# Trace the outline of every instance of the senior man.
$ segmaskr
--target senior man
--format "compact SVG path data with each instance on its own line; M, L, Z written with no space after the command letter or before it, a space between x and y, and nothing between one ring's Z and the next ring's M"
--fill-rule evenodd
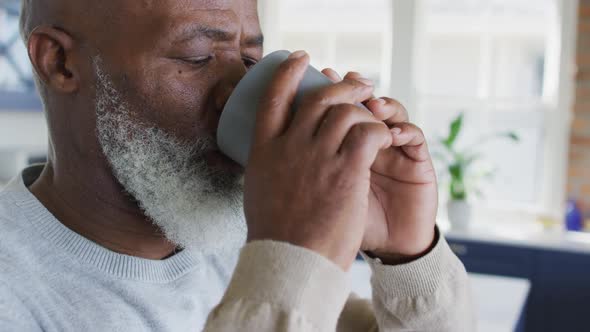
M373 83L352 72L341 81L332 70L325 71L336 83L307 97L292 120L289 111L298 84L310 59L304 52L297 52L281 66L260 106L253 150L248 167L244 170L219 152L214 139L220 112L239 79L262 57L262 41L255 0L23 0L21 28L44 104L49 130L49 157L46 165L27 168L0 193L0 331L336 331L474 331L474 321L466 272L435 227L437 203L436 179L422 132L407 121L405 109L391 98L372 98ZM372 268L373 303L350 296L346 273L360 249ZM372 113L357 108L362 101Z

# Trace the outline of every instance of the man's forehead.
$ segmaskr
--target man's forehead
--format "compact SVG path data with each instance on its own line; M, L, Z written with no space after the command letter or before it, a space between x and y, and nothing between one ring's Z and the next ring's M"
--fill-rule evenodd
M129 0L124 2L129 10L136 14L145 14L149 12L160 13L175 12L179 10L195 10L204 11L225 10L236 9L236 3L243 0L143 0L139 1L135 0Z
M138 24L142 25L147 24L154 26L158 25L162 32L173 33L182 33L196 23L206 26L221 28L230 31L236 31L242 29L241 25L253 17L256 13L256 0L144 0L140 1L132 0L125 1L128 6L128 16L123 13L120 18L122 23L129 24L136 20Z
M196 35L206 36L212 39L221 40L232 40L241 30L241 36L254 44L254 39L259 40L261 33L257 18L257 11L256 0L144 0L140 1L134 0L129 0L125 3L130 4L129 14L132 18L121 16L121 23L128 24L135 21L138 29L149 29L151 33L169 38L173 41L180 41L190 39ZM261 44L261 41L255 43Z

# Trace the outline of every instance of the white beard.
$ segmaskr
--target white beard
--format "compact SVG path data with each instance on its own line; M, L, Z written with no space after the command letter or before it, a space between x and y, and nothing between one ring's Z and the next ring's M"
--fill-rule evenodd
M134 117L129 104L123 99L123 95L116 89L110 77L101 70L100 59L96 59L95 64L97 79L96 103L97 133L100 144L116 178L129 194L136 200L143 211L163 232L170 241L183 248L197 248L204 252L217 252L225 250L235 250L243 244L246 234L246 228L243 213L243 209L241 176L217 170L208 165L204 155L216 146L213 138L206 137L190 142L183 142L153 125L147 124L138 117Z

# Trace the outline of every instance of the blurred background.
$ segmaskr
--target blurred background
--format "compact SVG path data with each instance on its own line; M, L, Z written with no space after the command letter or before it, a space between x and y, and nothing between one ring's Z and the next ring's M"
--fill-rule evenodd
M489 289L483 296L490 304L496 290L504 297L519 297L511 302L481 308L484 330L571 331L590 330L583 313L590 304L590 232L590 173L590 0L258 0L267 53L280 49L307 50L317 68L332 67L343 75L348 71L358 71L377 82L378 95L395 97L406 105L413 121L424 129L437 165L441 188L439 225L470 272L503 278L504 284L484 279L476 282L480 289ZM0 0L0 187L30 163L43 162L46 153L47 135L41 103L36 94L28 59L18 33L19 0Z
M485 198L486 206L502 210L512 210L556 217L562 215L566 195L568 155L574 98L576 24L574 20L565 20L562 1L548 0L430 0L408 1L372 0L359 5L359 1L300 0L264 1L262 10L267 50L284 49L304 49L310 52L314 64L319 67L333 67L342 74L350 70L358 71L378 82L378 95L392 96L403 101L412 114L412 120L422 126L429 137L433 151L441 137L447 135L450 122L462 111L466 115L459 145L474 143L480 135L511 130L520 135L518 145L498 139L480 147L479 152L486 156L495 174L482 185L480 190ZM570 195L579 196L581 188L573 186Z

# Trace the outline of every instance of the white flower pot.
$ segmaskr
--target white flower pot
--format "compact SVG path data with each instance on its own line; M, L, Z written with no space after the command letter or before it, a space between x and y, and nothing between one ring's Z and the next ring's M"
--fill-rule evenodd
M468 230L472 216L472 207L470 203L466 201L462 200L450 200L447 204L448 217L453 230Z

